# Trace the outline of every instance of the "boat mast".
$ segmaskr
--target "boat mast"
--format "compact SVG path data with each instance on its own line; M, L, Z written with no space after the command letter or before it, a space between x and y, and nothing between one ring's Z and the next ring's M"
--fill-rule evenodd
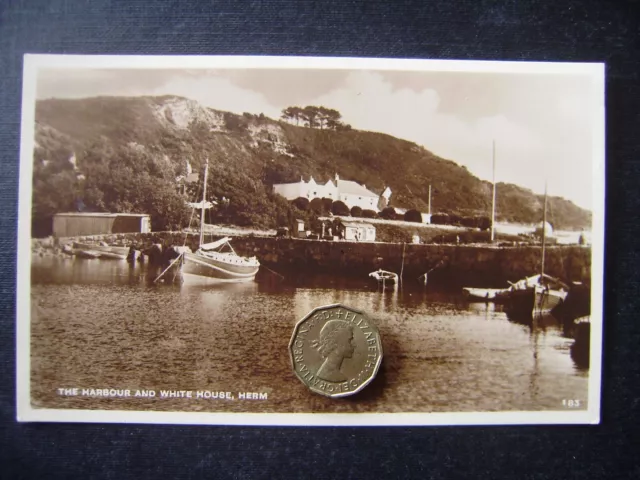
M204 242L204 231L205 211L206 193L207 189L208 167L208 157L206 160L204 177L203 198L202 198L200 226L200 236L199 243L201 246Z
M492 204L491 227L491 236L490 238L491 242L494 242L495 236L495 228L494 223L495 225L496 197L495 169L496 166L495 161L495 140L493 140L492 145L493 171L492 181L493 181L492 200Z
M547 213L547 183L545 180L544 203L543 214L542 237L542 247L541 270L541 279L544 274L545 260L545 253L546 235Z

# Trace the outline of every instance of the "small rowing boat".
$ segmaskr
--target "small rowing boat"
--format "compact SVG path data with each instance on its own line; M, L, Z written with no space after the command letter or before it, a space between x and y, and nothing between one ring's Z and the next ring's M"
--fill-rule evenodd
M102 252L87 250L76 249L72 251L74 255L79 258L89 259L93 259L100 258Z
M126 259L129 252L129 247L100 244L87 243L73 242L73 248L77 250L90 251L101 253L101 258L116 259Z
M466 298L474 300L489 301L497 301L504 300L509 291L510 290L506 288L502 289L480 288L466 287L463 290L463 294Z
M394 284L398 283L398 276L396 273L380 269L370 273L369 276L375 279L378 283L387 284Z
M100 258L103 259L123 260L127 258L127 256L116 252L99 252L100 254Z

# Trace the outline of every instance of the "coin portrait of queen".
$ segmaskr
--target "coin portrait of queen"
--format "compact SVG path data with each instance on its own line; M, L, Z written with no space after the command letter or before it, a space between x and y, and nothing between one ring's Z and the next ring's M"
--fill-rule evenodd
M344 359L352 357L355 350L355 346L353 342L353 329L350 323L342 320L329 320L323 327L320 332L316 347L324 360L316 375L318 377L331 382L341 382L347 380L347 376L340 371Z

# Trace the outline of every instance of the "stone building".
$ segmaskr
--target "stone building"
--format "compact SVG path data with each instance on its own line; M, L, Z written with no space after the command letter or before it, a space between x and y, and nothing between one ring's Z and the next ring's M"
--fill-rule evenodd
M313 177L307 182L301 177L300 181L295 183L279 184L274 185L274 192L286 198L291 201L299 197L307 198L310 201L316 198L329 198L335 201L342 201L350 208L357 206L361 208L375 211L379 211L381 204L387 205L391 194L391 189L387 186L381 196L367 189L365 185L362 185L354 181L341 180L336 173L334 180L330 180L325 183L317 183Z

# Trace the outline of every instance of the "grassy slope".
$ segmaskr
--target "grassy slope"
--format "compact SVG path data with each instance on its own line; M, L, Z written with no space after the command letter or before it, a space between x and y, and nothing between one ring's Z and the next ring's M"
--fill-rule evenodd
M250 147L253 140L242 125L224 133L210 132L208 126L193 124L186 130L167 128L151 112L151 105L164 101L162 97L117 98L112 96L78 100L44 100L37 103L36 116L38 123L47 128L38 128L36 136L44 151L38 154L44 156L54 151L74 149L80 158L82 149L100 140L120 143L137 142L158 155L168 155L173 162L182 162L187 158L196 169L209 157L212 165L212 173L250 189L269 190L268 181L297 181L301 175L325 182L337 172L344 179L355 180L378 192L388 185L393 190L392 205L426 211L428 200L428 185L432 184L432 211L469 215L488 215L490 211L491 185L473 176L464 168L451 161L442 159L416 144L379 133L354 130L339 132L304 128L268 119L245 118L224 113L244 125L255 124L279 126L294 157L279 154L267 145L257 148ZM531 223L540 221L542 214L542 197L515 185L498 184L498 219ZM559 228L589 227L591 214L563 199L555 197L550 199L551 221ZM268 176L267 170L277 173Z

